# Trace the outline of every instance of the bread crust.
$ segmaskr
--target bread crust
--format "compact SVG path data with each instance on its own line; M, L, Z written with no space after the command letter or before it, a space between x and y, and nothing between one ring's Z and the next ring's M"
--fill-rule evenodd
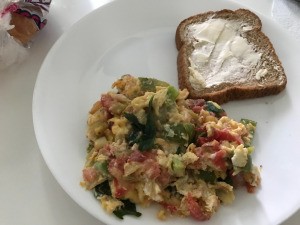
M177 28L176 33L175 40L178 51L177 63L178 77L178 84L181 89L186 88L190 94L189 98L202 98L206 100L210 100L222 104L234 100L238 100L261 97L280 93L286 87L287 79L281 63L269 38L261 31L262 27L261 21L257 15L250 11L245 9L239 9L235 11L226 9L218 11L211 11L193 16L190 17L182 21ZM262 53L262 58L265 62L264 65L268 70L268 76L267 76L260 80L248 82L229 83L225 82L215 86L205 88L201 90L197 90L193 88L189 79L190 67L189 57L194 48L187 42L186 30L187 26L194 23L200 23L205 21L212 17L230 20L236 20L248 23L252 26L251 32L245 32L243 37L254 46Z

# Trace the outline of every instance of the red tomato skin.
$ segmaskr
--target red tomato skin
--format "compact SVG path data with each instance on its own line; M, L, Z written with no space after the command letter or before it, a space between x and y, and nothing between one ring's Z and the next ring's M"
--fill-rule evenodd
M208 220L210 217L201 207L194 197L191 196L191 194L188 194L186 201L187 201L187 205L189 212L190 210L190 215L197 220L202 221Z

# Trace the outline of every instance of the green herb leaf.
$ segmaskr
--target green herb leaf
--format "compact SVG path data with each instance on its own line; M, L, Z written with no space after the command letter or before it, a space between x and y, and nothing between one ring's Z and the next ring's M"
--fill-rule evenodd
M216 176L214 172L213 171L209 171L201 170L199 172L199 178L205 181L206 182L213 183L215 182L217 177Z
M165 138L171 141L185 145L189 144L193 139L194 137L195 131L195 127L193 124L189 123L179 123L177 124L165 124L164 127L164 134L163 134Z
M126 139L130 145L132 145L136 143L139 145L139 149L140 151L144 151L152 149L154 147L154 143L156 134L155 115L153 111L153 107L152 104L153 100L153 96L152 96L149 102L149 106L146 110L146 114L147 120L145 125L144 125L139 122L137 117L133 114L124 113L124 117L128 119L132 126L132 130L129 134Z
M134 114L124 113L125 118L131 123L132 129L128 136L126 137L126 141L130 144L128 145L132 145L139 142L143 134L143 130L145 129L145 125L141 124L138 120L138 119Z
M87 154L88 153L94 148L94 144L91 142L90 142L86 150L87 150Z
M226 113L223 108L216 103L211 101L206 101L205 104L205 108L204 106L205 110L206 110L215 114L215 116L219 118L226 115Z
M243 118L240 120L241 123L245 125L248 130L250 134L254 135L256 126L257 126L257 122L255 121ZM249 128L250 126L246 126L250 124L251 126L252 124L251 128Z
M96 163L92 166L98 171L101 172L102 175L107 176L109 175L108 166L108 161L106 160L102 162L94 162Z
M257 122L249 119L242 118L240 121L243 125L244 124L246 128L250 134L250 140L245 143L245 147L250 147L254 137L255 131L257 124Z
M175 102L177 97L179 94L178 90L174 87L173 86L169 86L167 92L166 101L168 101Z
M179 159L181 158L174 157L172 158L171 167L173 172L175 176L180 176L178 177L184 176L185 172L186 165L185 167L184 163Z
M123 219L124 216L127 215L132 215L138 217L140 217L142 215L141 213L136 211L136 205L129 200L125 199L127 200L120 200L122 201L124 205L121 207L113 211L114 215L116 215L118 218Z
M226 178L224 179L218 178L218 181L222 181L232 186L233 186L233 180L231 176L232 175L227 174Z
M253 164L252 163L252 159L251 155L248 155L247 163L246 164L242 169L242 170L246 172L250 172L252 168Z
M144 131L140 142L139 145L140 150L143 151L152 149L154 146L154 142L156 133L155 116L153 110L153 104L152 106L153 98L155 96L152 96L149 102L149 105L146 111L147 117L147 119Z
M242 118L240 122L244 124L245 124L245 125L250 123L251 124L255 127L256 127L257 123L256 121L248 119Z
M126 139L130 146L131 146L136 143L139 143L139 139L140 140L142 135L142 131L141 131L134 129L129 133L129 134Z
M154 138L150 138L146 139L144 136L144 139L143 137L139 143L139 150L142 151L146 151L152 149L154 146Z
M179 145L179 146L176 151L176 154L179 154L177 155L182 154L186 152L186 147L182 146L184 145Z
M147 115L147 120L145 128L145 134L150 137L154 137L156 133L155 120L155 114L154 116L152 101L153 103L153 97L152 97L149 102L149 105L146 111Z
M148 91L151 92L155 92L156 90L156 86L161 86L165 87L169 86L169 84L163 81L158 80L153 78L149 78L139 77L138 80L139 78L141 90L144 92Z
M100 184L96 186L95 185L94 192L94 196L97 197L104 195L112 196L110 195L112 195L109 183L109 181L107 180L105 181Z

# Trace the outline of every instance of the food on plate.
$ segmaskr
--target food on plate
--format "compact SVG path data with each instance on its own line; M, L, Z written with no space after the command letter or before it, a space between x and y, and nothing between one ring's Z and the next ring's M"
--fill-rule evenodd
M136 209L136 204L147 207L153 202L161 206L157 216L161 219L166 219L168 215L190 216L198 220L208 220L217 211L221 204L229 204L235 199L234 188L240 186L246 186L248 192L253 192L260 184L260 172L258 167L253 165L251 156L254 150L252 143L256 122L248 119L242 119L239 123L227 116L225 111L216 103L199 99L188 99L189 92L185 89L179 90L165 82L152 78L134 77L130 75L125 75L113 83L111 91L102 94L100 99L90 109L87 122L87 137L89 141L85 166L83 170L83 179L81 183L87 190L92 190L104 209L122 219L124 215L142 216Z
M245 9L239 9L235 11L225 9L218 11L211 11L189 17L181 22L178 26L176 32L176 45L179 52L177 61L178 73L179 87L188 89L190 93L190 98L201 98L214 101L220 104L233 100L261 97L279 93L286 87L287 79L284 70L272 44L269 39L262 31L262 24L260 19L257 15L250 11Z

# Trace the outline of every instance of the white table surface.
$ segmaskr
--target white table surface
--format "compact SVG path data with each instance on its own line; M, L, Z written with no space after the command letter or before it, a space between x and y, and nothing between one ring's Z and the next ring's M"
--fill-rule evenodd
M48 51L61 34L65 31L73 24L85 15L104 4L108 3L111 0L53 0L48 18L48 24L43 31L39 34L30 50L30 58L20 65L15 66L4 71L0 71L0 186L0 225L81 225L85 224L92 225L104 225L90 215L75 203L63 190L56 181L47 167L40 153L35 137L32 121L32 98L35 81L40 67ZM272 0L233 0L242 4L251 9L257 10L267 16L271 16ZM281 225L296 225L300 224L300 211L299 211Z

